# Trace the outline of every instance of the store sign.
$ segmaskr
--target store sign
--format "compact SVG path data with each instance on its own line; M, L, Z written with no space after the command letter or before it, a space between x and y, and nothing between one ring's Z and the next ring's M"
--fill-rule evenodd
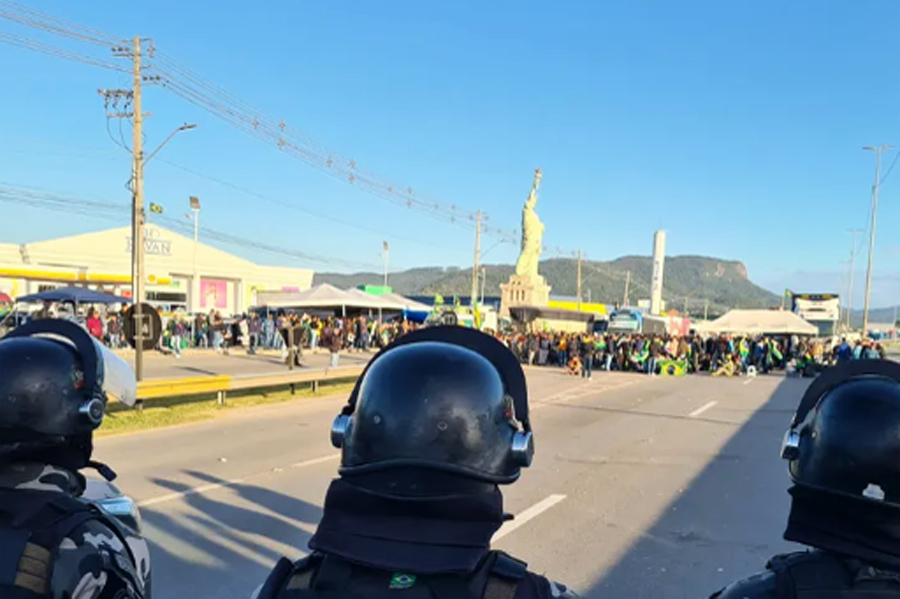
M144 237L144 254L151 255L169 257L173 254L171 249L172 242L161 238L158 230L146 229ZM126 253L132 253L132 236L126 236Z

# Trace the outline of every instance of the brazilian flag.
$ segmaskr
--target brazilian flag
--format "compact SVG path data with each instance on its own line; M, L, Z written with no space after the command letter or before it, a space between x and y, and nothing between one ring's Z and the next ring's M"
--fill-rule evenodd
M150 205L150 211L157 214L162 214L163 212L163 207L157 204L151 202Z

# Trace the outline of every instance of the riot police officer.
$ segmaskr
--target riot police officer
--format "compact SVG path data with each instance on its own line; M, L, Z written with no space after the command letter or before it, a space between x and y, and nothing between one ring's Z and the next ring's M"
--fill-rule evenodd
M51 319L35 321L15 330L0 341L0 597L7 599L135 599L149 596L149 562L146 542L99 507L81 498L87 480L78 470L93 466L110 480L114 475L107 466L91 461L93 430L100 426L109 396L133 405L136 395L135 378L128 365L93 340L85 329L72 322Z
M439 326L408 333L384 349L369 363L331 430L332 443L343 450L339 475L328 488L321 521L309 544L312 553L295 564L282 558L255 596L261 599L317 599L358 596L375 597L402 590L405 599L529 599L576 597L568 588L528 571L526 563L490 548L491 538L509 516L504 513L499 485L514 483L532 460L534 448L529 418L525 376L516 358L497 339L470 328Z
M734 583L713 595L719 599L748 598L797 599L835 597L844 599L900 596L900 507L900 364L877 360L845 362L827 370L809 386L786 434L781 456L789 461L792 504L784 539L809 546L812 550L777 556L768 562L766 571Z

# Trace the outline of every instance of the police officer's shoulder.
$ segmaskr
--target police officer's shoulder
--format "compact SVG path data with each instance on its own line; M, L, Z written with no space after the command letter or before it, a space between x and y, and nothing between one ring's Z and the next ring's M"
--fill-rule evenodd
M145 596L144 578L136 571L132 552L118 533L101 520L91 519L80 524L64 537L57 550L52 572L52 585L54 598L89 599L136 599Z
M577 599L579 596L573 590L562 584L542 576L529 571L518 588L515 595L515 599L533 599L537 598L542 599L550 598L557 599Z
M778 596L777 589L777 579L775 573L769 570L766 570L730 584L712 595L710 599L774 599Z

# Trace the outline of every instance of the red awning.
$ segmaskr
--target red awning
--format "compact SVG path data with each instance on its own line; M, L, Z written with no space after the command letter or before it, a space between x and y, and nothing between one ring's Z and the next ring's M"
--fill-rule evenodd
M10 303L13 301L10 297L10 296L2 292L0 292L0 302L3 302Z

